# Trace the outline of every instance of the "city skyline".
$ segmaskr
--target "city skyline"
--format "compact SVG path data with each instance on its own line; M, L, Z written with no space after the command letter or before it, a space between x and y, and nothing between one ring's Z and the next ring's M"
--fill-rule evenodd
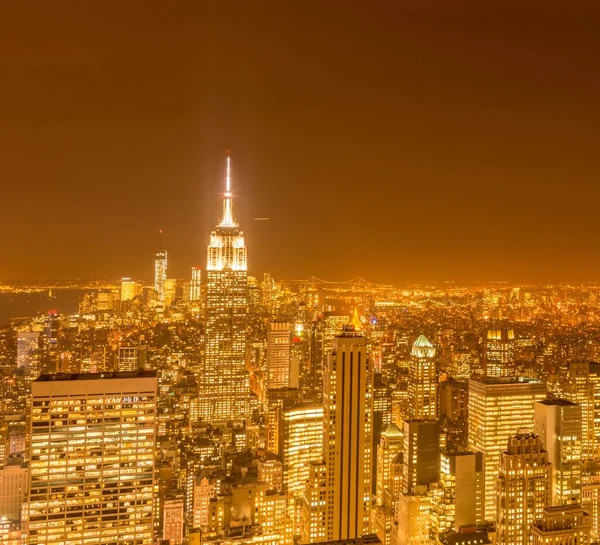
M249 274L267 271L286 278L317 276L337 280L363 276L375 282L503 280L525 282L596 280L597 260L588 250L599 242L594 209L599 168L596 159L599 79L594 69L600 41L591 24L597 11L593 2L511 2L485 7L463 0L449 7L419 2L383 2L366 17L358 7L334 2L320 5L317 18L312 5L293 6L266 3L257 11L235 1L232 5L181 2L179 10L164 10L156 3L131 3L117 11L111 4L38 6L36 13L9 8L5 18L14 24L2 37L3 51L11 52L0 97L7 106L0 134L7 144L1 153L3 198L0 205L0 242L7 258L0 267L0 278L149 277L151 265L143 258L156 250L161 228L175 276L184 278L189 267L201 263L207 233L215 220L224 151L232 149L238 213L252 251ZM326 259L334 242L347 251L336 267ZM360 250L363 261L352 258L351 248ZM50 245L40 231L55 233ZM253 217L271 217L268 222L254 222Z

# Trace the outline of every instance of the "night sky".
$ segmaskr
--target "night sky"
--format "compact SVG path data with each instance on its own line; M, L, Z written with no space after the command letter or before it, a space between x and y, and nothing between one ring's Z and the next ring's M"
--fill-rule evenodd
M205 266L208 235L218 220L226 149L231 149L236 213L248 240L250 274L268 271L287 278L319 277L340 280L360 275L373 281L511 281L600 280L600 2L596 1L312 1L102 1L90 2L4 2L0 15L0 278L151 278L153 254L162 227L170 262L169 276L187 278L191 264ZM272 218L266 222L252 221L261 215Z

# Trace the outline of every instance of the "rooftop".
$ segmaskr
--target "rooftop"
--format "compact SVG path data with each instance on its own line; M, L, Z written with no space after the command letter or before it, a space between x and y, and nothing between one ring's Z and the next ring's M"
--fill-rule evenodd
M578 404L566 399L557 398L555 399L548 399L540 401L538 403L549 406L575 406Z
M158 375L155 370L138 370L134 371L107 372L97 373L70 373L42 374L34 382L51 382L74 381L109 379L143 378L154 378Z

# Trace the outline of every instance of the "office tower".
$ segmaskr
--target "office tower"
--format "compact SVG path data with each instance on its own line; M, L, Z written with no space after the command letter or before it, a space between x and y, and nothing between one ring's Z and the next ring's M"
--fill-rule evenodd
M154 272L154 289L156 293L158 301L164 302L165 298L165 291L167 276L167 249L160 249L155 253Z
M0 469L0 517L5 517L12 520L21 520L21 513L23 504L27 499L27 495L29 475L29 469L22 464L18 463L10 463L9 459L9 463Z
M290 388L291 339L291 323L283 321L272 321L268 323L267 336L267 389Z
M393 530L392 542L398 545L421 544L429 543L432 522L431 511L431 500L428 494L429 486L439 480L440 455L439 440L439 426L436 420L408 420L403 423L404 442L401 491L399 495L396 510L396 524Z
M457 448L462 447L466 447L467 442L468 400L468 381L458 381L450 377L446 380L439 383L439 407L438 414L447 442Z
M594 460L587 460L582 463L581 470L581 507L590 515L591 521L591 529L592 537L597 541L600 536L600 461Z
M390 424L382 434L377 450L376 498L376 505L384 505L386 493L392 493L396 486L394 483L393 466L395 460L402 451L404 443L404 438L401 430L394 424Z
M484 476L483 457L482 453L460 452L442 452L440 460L440 488L439 501L436 507L438 524L437 535L450 530L458 532L461 527L479 524L484 521Z
M403 423L403 434L404 438L403 453L404 461L402 483L402 493L407 494L419 494L425 492L430 484L437 481L439 476L440 453L439 440L439 425L437 421L431 420L408 420Z
M40 333L37 331L19 331L17 337L17 369L22 369L32 374L39 373L40 343Z
M547 452L544 448L540 437L534 434L520 433L509 438L507 448L501 455L499 476L497 482L497 518L496 527L498 545L527 545L531 538L531 525L540 523L543 517L543 511L549 505L550 491L550 466Z
M503 377L514 376L516 370L514 360L515 338L513 329L489 329L484 337L484 355L485 373L487 377Z
M59 343L60 321L60 317L56 310L51 310L48 314L44 324L42 335L42 352L41 371L47 373L55 372L59 370Z
M137 296L138 292L138 284L130 278L122 278L121 283L121 295L120 300L123 302L132 300Z
M328 367L323 379L324 427L324 453L328 474L328 516L329 534L327 538L333 540L355 538L368 531L370 518L372 451L372 392L373 370L367 352L367 342L365 337L355 331L353 326L345 326L342 333L334 337L332 350L328 358Z
M155 427L157 380L155 372L139 371L123 373L41 375L32 385L29 503L29 545L99 542L105 545L147 545L153 539L153 502Z
M191 274L190 289L189 298L190 302L197 302L201 300L201 283L202 269L198 266L193 266L191 269Z
M117 356L117 371L134 371L140 369L144 369L146 361L146 346L134 344L128 345L123 345L119 346Z
M574 501L579 502L581 493L581 406L564 399L553 399L536 402L534 410L534 432L539 435L546 451L552 468L551 477L551 505L565 505Z
M598 458L600 451L600 428L597 424L600 420L600 364L586 361L574 361L568 363L566 367L561 369L561 373L557 394L581 406L582 416L582 459Z
M498 475L501 453L506 447L506 439L521 429L532 429L534 420L534 403L546 398L546 387L544 383L533 379L504 377L506 378L491 378L469 379L469 408L468 441L469 449L474 452L482 452L484 456L485 484L485 519L492 522L496 517L496 480Z
M408 385L409 407L409 419L423 419L428 420L437 418L437 374L435 358L435 349L425 336L421 335L414 343L412 349L409 370Z
M401 484L402 451L404 439L401 430L394 424L390 424L382 434L377 450L376 491L376 504L371 511L371 520L372 528L384 545L391 545L392 529L395 519L395 506L399 495Z
M283 480L284 488L291 495L297 497L302 495L309 473L309 465L311 461L321 461L323 454L323 407L319 405L301 405L283 410L280 424L282 428L279 436L280 446L279 450L283 466Z
M455 379L461 381L467 381L471 375L471 370L473 363L473 355L471 351L467 349L461 349L452 351L450 369L450 375Z
M30 383L41 373L40 348L40 332L36 331L19 331L17 337L17 367L14 373L23 398L28 396L30 389Z
M306 544L315 543L329 540L332 533L328 502L329 489L328 480L328 470L325 462L314 461L309 463L309 477L306 484L302 502L301 537L301 543Z
M548 507L544 509L541 522L536 523L532 527L532 545L589 545L590 541L591 525L590 515L578 504L572 504L572 505Z
M317 321L312 324L310 342L310 370L307 374L306 380L311 386L308 388L311 393L309 396L312 401L321 403L323 391L323 378L324 368L327 364L327 355L331 352L334 336L342 332L344 326L349 323L350 317L347 312L340 312L326 311Z
M244 420L249 414L249 379L245 364L247 313L247 253L244 241L244 236L233 214L233 199L231 191L231 181L230 158L228 154L226 173L226 189L223 199L222 219L211 234L207 254L205 306L206 311L204 373L199 377L200 389L200 415L207 422L238 420Z

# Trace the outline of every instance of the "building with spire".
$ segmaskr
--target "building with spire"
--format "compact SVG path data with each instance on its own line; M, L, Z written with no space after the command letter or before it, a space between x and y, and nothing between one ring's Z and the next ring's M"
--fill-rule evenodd
M435 357L436 352L434 347L424 335L420 335L413 345L411 353L411 359L409 369L408 391L409 397L409 418L428 420L437 418L437 375Z
M211 234L207 252L205 303L206 314L204 369L199 379L200 391L200 416L206 422L243 421L249 414L249 379L245 363L247 312L247 252L243 233L234 217L231 183L231 165L229 153L226 161L225 191L223 199L221 220Z
M161 237L161 248L156 251L154 265L154 289L157 295L157 299L161 302L164 302L165 298L165 287L167 279L167 250L162 247L162 230L160 231Z

